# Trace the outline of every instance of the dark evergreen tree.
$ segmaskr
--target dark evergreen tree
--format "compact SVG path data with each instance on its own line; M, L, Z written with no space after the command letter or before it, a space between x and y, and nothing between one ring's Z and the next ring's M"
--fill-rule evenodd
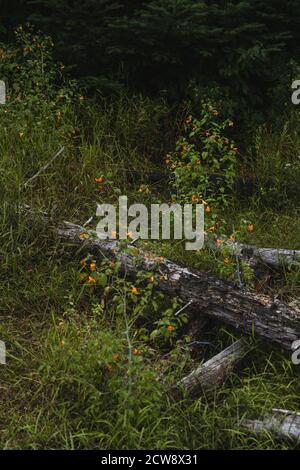
M243 106L258 109L267 106L266 98L272 96L272 91L289 72L291 59L298 61L300 25L299 0L270 0L266 2L262 0L148 0L14 0L1 0L1 25L9 28L19 22L24 22L28 19L45 32L53 35L59 59L74 67L73 74L83 78L85 83L108 89L118 84L154 93L165 89L179 98L184 96L191 80L201 87L216 84Z

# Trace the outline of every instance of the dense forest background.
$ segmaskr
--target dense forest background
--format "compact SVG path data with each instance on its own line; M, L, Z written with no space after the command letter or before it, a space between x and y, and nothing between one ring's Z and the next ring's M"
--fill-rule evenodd
M104 93L111 93L124 87L152 94L162 93L175 102L193 95L195 87L213 89L227 101L227 105L249 119L249 111L259 119L271 110L278 111L289 94L290 81L294 74L299 53L300 26L299 5L298 0L271 0L267 2L256 0L211 1L207 0L154 0L148 1L72 0L1 0L0 28L2 40L12 33L12 27L27 20L53 37L57 58L65 63L85 87L99 89Z

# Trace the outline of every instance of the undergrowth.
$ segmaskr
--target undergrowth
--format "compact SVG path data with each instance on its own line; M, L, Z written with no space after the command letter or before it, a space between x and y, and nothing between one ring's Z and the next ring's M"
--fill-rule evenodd
M90 98L65 76L65 66L53 61L51 40L18 28L15 45L1 45L0 74L9 77L8 104L0 107L0 251L1 339L7 343L7 366L1 366L1 408L0 447L4 449L254 449L293 448L291 442L276 442L271 435L252 436L238 427L242 417L258 419L274 408L299 409L299 368L292 366L290 357L257 342L241 370L211 396L183 397L180 401L172 395L172 386L194 367L235 340L236 333L219 325L210 326L193 339L187 329L188 311L178 317L173 316L181 307L179 299L171 299L159 293L159 271L139 275L135 282L120 274L118 263L100 259L60 240L55 229L64 219L82 224L96 212L96 202L117 202L119 195L126 194L133 200L146 203L189 199L205 205L207 230L211 234L258 245L299 249L300 224L295 175L299 176L297 131L297 120L293 114L281 133L258 129L253 149L243 156L226 132L234 125L228 116L226 127L215 108L199 108L199 115L191 118L188 102L174 112L163 99L121 94L110 99L99 96ZM141 243L142 247L155 253L159 260L161 255L236 281L236 260L221 250L218 254L207 248L198 252L185 252L182 242ZM299 269L287 269L271 273L259 283L249 267L247 281L249 286L290 301L299 299ZM258 189L247 199L233 190L235 177L245 177L245 164L248 173L259 179ZM63 146L65 151L37 176L29 181ZM152 172L164 175L153 182L146 175ZM290 183L292 195L281 189ZM190 184L189 171L198 185ZM200 349L191 344L197 339Z

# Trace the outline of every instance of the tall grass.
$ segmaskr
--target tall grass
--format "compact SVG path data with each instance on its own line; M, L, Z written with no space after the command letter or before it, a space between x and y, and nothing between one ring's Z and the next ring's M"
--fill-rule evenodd
M252 436L238 428L242 416L260 418L273 407L297 409L299 405L299 371L292 367L289 358L258 344L256 350L247 361L243 370L212 396L175 400L169 387L212 353L207 349L195 350L188 347L189 339L180 334L168 348L161 348L147 337L143 338L130 308L124 313L111 304L107 309L102 293L84 288L79 276L82 252L75 247L62 244L52 229L64 218L81 224L95 213L96 202L115 201L120 192L141 197L137 190L144 181L143 173L163 164L164 155L174 144L184 109L176 116L163 100L123 95L109 99L87 99L74 84L60 83L61 70L50 83L40 66L39 55L29 62L18 45L9 50L8 62L18 60L17 66L23 66L31 85L20 93L17 74L12 74L7 107L0 107L0 289L1 339L7 343L8 363L0 368L1 392L0 447L4 449L167 449L292 448L292 443L276 443L270 435ZM267 145L261 139L256 151L263 159L250 168L253 173L257 167L260 178L281 177L283 138L281 134L277 140L270 136ZM254 237L261 243L274 241L270 234L291 223L295 234L299 228L299 221L290 213L282 220L276 211L267 209L265 215L257 219ZM219 350L234 339L231 333L216 325L213 330L200 332L198 340L209 338L214 350ZM177 245L171 243L166 252L173 258L203 268L194 255L182 253ZM249 207L239 207L232 217L230 224L242 217L254 217L257 200ZM48 168L29 184L24 184L43 167L62 146L66 149ZM298 148L295 133L285 130L291 143L283 149L291 154ZM285 273L294 294L299 287L299 274ZM119 304L124 305L126 296L126 286L121 277L118 287ZM158 200L166 189L164 184L150 189ZM46 211L49 217L47 226L36 214L39 210ZM105 178L106 184L101 192L94 181L99 176ZM29 205L33 210L25 215L22 206ZM289 239L290 248L298 240L298 235ZM271 161L280 157L280 164L274 165ZM140 352L131 354L131 344ZM134 172L135 181L130 181L129 175ZM52 68L50 57L45 66Z

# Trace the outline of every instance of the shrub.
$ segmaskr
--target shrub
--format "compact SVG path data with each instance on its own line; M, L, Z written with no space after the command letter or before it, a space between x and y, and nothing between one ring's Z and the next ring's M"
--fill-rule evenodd
M201 201L206 205L206 212L210 213L209 203L223 206L228 204L229 196L228 191L232 190L235 173L236 158L238 150L234 143L225 136L229 129L235 125L231 120L221 120L219 113L211 102L202 102L199 117L195 118L191 116L185 121L185 133L177 142L175 152L168 154L166 161L174 175L173 189L175 198L186 203L197 203Z

